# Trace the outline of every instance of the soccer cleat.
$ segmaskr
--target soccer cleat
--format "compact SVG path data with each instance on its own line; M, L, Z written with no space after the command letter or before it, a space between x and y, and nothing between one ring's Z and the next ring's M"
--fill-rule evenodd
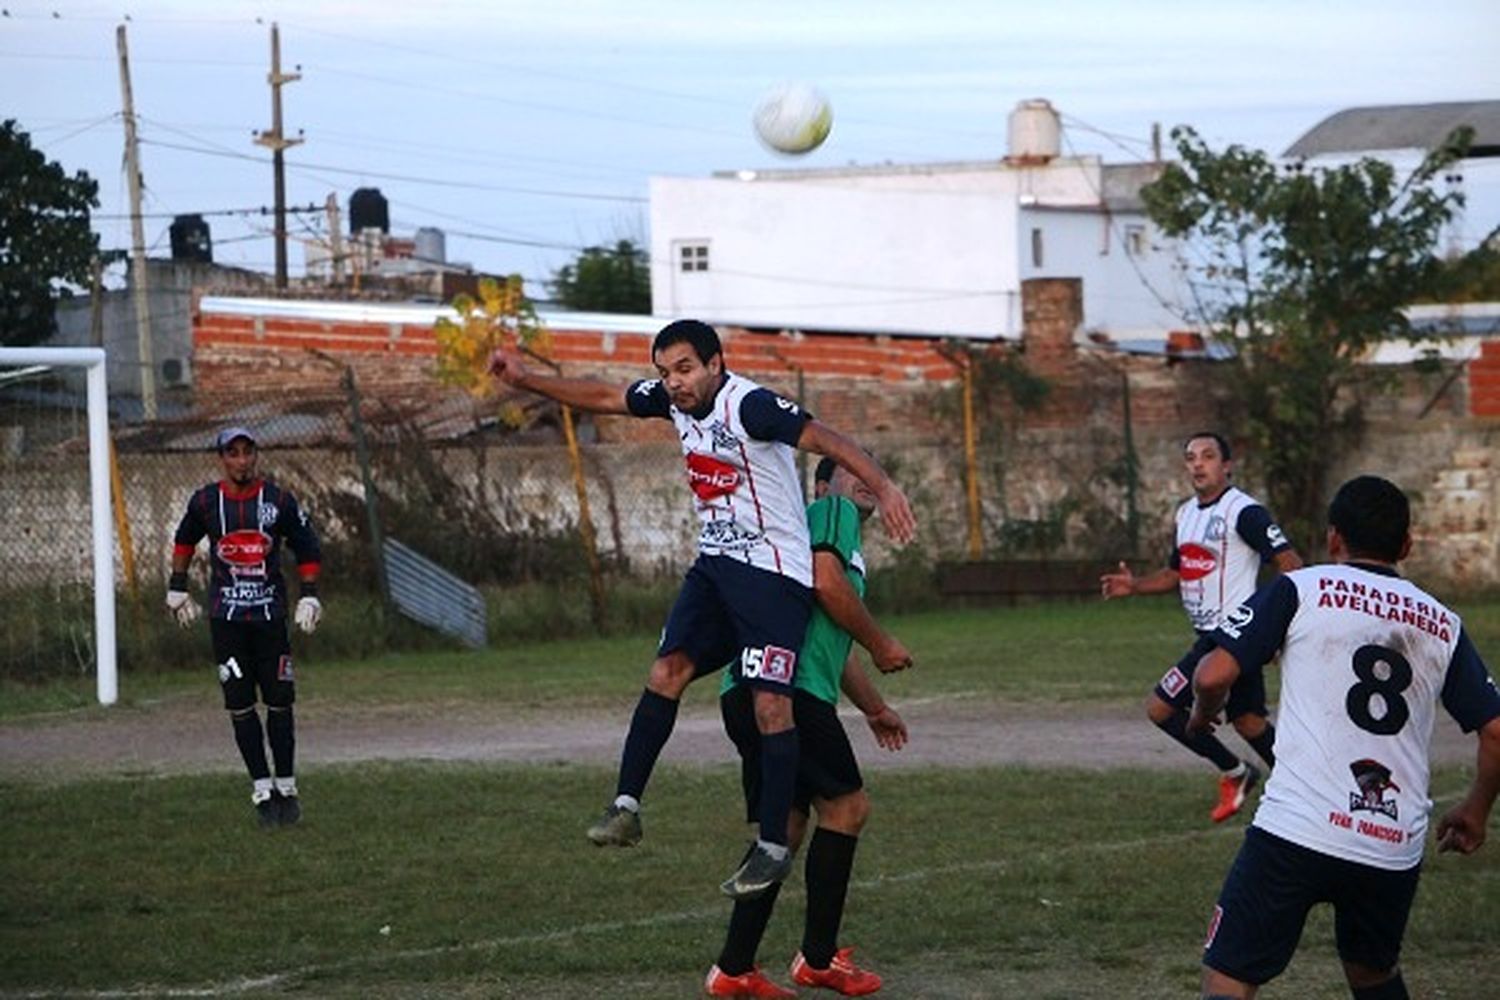
M295 795L286 796L279 794L272 800L278 802L277 823L281 826L288 826L295 825L300 820L302 813L299 797Z
M864 996L878 991L883 984L880 976L855 965L852 960L852 947L837 950L827 969L815 969L807 963L801 951L796 954L791 965L791 975L794 982L801 986L831 989L845 996Z
M637 812L612 804L604 812L600 819L587 829L587 838L597 846L609 846L631 847L639 843L643 835L641 820Z
M736 872L727 880L721 884L721 889L725 895L737 900L753 899L766 893L774 885L784 880L793 868L793 856L789 851L783 859L777 860L757 842Z
M272 793L263 798L252 800L257 816L258 825L263 829L275 828L279 823L280 808L279 797Z
M797 996L796 992L780 987L762 974L758 968L752 968L749 972L736 976L724 974L716 964L710 970L705 981L705 992L707 996L738 998L762 998L766 1000L792 1000Z
M1211 820L1216 823L1222 822L1239 812L1245 800L1260 778L1260 772L1255 766L1246 763L1244 772L1239 778L1221 777L1219 785L1219 801L1211 813Z

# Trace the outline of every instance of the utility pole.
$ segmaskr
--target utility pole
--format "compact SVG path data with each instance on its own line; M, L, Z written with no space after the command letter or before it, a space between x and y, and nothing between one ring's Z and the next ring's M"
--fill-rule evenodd
M1153 122L1151 130L1152 163L1159 164L1162 162L1162 137L1161 126L1159 122Z
M332 280L335 286L341 287L344 282L344 273L345 257L341 229L341 219L336 192L330 192L326 202L326 208L330 237L330 251L332 255Z
M273 22L271 29L271 71L267 77L272 89L272 128L259 134L254 141L273 150L274 193L275 197L275 288L286 289L288 279L285 186L283 150L300 143L301 139L288 139L284 137L282 127L281 88L284 83L294 82L300 79L299 73L285 74L281 73L279 35L279 26Z
M155 420L157 416L153 348L151 334L141 198L141 179L136 122L128 60L126 29L123 24L116 27L122 96L122 114L125 131L125 151L132 234L131 270L137 332L141 387L144 418L149 421Z

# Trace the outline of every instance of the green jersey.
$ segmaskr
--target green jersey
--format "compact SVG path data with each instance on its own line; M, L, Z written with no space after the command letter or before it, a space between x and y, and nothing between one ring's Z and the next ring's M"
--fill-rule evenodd
M838 625L815 603L796 666L794 687L832 704L838 701L842 671L852 644L852 636ZM806 510L812 552L827 551L836 555L843 564L845 575L861 600L865 592L865 564L860 547L862 535L860 511L850 499L831 494L815 501ZM732 672L725 670L721 693L734 686Z

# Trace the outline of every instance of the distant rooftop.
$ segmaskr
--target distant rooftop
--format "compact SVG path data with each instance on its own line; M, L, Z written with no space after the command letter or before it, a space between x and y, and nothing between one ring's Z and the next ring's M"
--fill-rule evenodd
M1284 154L1287 158L1303 158L1334 153L1354 153L1398 149L1433 150L1456 127L1467 124L1476 130L1469 156L1475 158L1500 156L1500 100L1379 106L1345 109L1325 119L1293 143Z

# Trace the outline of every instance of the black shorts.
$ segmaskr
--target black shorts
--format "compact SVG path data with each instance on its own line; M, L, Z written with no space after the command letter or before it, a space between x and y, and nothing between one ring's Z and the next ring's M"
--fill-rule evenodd
M696 678L714 672L728 664L736 679L748 684L789 693L795 676L795 667L812 610L812 590L788 577L723 556L700 556L689 570L663 630L658 656L681 650L694 664Z
M285 619L231 622L219 619L210 619L210 629L225 708L234 711L252 707L256 702L256 689L260 691L261 700L268 706L284 707L292 705L295 699L294 674Z
M814 798L829 800L860 790L864 784L852 747L837 714L836 706L799 689L793 692L794 719L798 735L799 754L794 804L799 811L807 813ZM741 759L741 776L746 805L747 822L758 818L761 772L760 735L755 718L752 691L741 683L723 694L720 701L725 730L735 745Z
M1403 871L1391 871L1323 854L1251 826L1221 890L1205 945L1204 964L1235 979L1255 985L1263 984L1283 972L1296 950L1308 912L1314 903L1329 902L1334 906L1337 950L1341 959L1381 972L1397 965L1404 932L1418 884L1421 864Z
M1190 709L1194 700L1192 679L1199 661L1217 646L1208 634L1200 634L1193 646L1180 660L1165 673L1154 689L1156 696L1167 703L1184 710ZM1264 676L1264 671L1254 671L1253 676L1242 673L1231 688L1225 710L1226 718L1232 720L1247 714L1268 715Z

